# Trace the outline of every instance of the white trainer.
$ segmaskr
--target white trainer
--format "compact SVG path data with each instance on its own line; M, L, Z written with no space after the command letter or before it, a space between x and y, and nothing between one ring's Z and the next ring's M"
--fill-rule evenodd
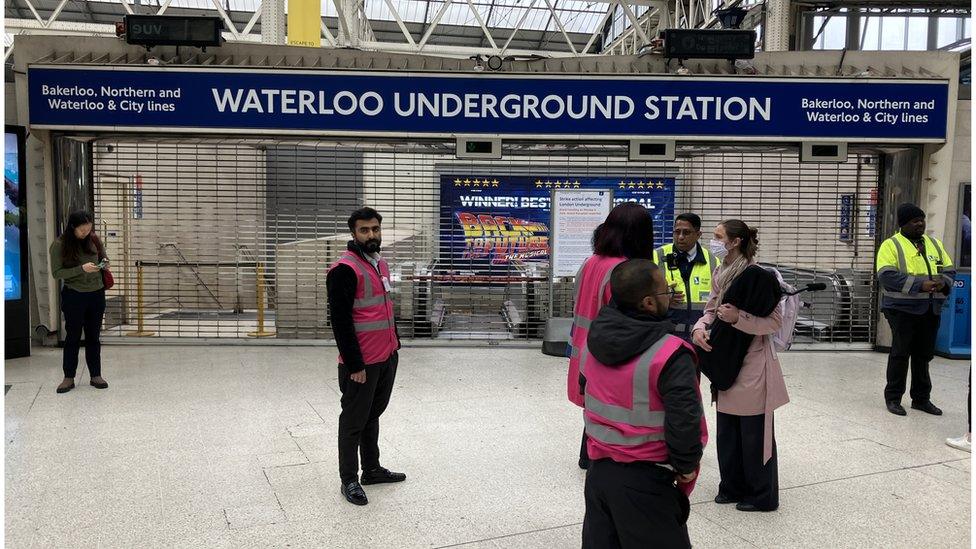
M956 438L950 438L946 439L946 444L951 447L960 450L971 453L971 434L967 433L966 435Z

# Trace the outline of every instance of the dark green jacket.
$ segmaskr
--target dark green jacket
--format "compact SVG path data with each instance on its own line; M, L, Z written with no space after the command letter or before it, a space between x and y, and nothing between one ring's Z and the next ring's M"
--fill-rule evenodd
M62 244L59 238L51 246L49 251L51 271L53 278L63 281L68 288L80 292L91 292L103 289L104 285L101 271L90 273L85 273L81 266L89 262L99 264L98 253L83 253L80 257L80 262L75 266L68 267L63 264L62 255Z

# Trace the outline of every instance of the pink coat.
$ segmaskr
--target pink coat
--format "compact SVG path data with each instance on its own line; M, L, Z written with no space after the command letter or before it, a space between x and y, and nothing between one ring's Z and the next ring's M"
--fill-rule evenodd
M718 411L729 415L747 416L765 414L763 464L772 457L773 411L789 402L785 381L771 335L779 329L782 321L782 303L774 312L767 317L757 317L740 310L738 321L733 326L740 331L756 336L748 350L738 377L728 390L718 392L717 405ZM705 329L716 320L716 310L719 305L716 298L718 292L715 283L717 276L712 276L712 298L706 304L703 317L696 323L694 330Z

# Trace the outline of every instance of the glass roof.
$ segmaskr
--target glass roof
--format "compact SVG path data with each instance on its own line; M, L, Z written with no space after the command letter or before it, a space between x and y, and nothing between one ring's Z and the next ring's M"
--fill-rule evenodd
M551 16L544 0L537 0L530 11L534 0L471 0L489 28L514 28L528 9L529 14L521 28L528 30L558 31L558 26ZM568 33L593 33L609 7L606 1L550 0ZM444 1L410 0L390 0L404 22L413 23L431 22L444 5ZM458 26L478 26L478 22L466 0L454 0L441 19L440 24ZM366 14L370 20L395 21L394 17L385 0L363 0ZM260 8L260 0L220 0L222 6L232 11L252 13ZM208 10L214 10L214 5L211 0L172 0L169 7ZM334 17L338 14L333 0L321 0L323 15ZM166 0L129 0L133 5L160 6ZM118 3L118 0L91 0L102 2Z

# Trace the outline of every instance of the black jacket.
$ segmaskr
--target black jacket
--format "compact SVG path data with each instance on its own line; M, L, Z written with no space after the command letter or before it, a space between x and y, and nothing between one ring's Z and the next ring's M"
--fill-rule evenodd
M718 390L727 390L734 384L754 337L717 318L709 328L709 344L712 348L711 352L698 349L702 372L710 380L713 393ZM782 296L782 290L775 275L758 265L750 265L731 283L722 300L722 304L731 304L743 311L759 317L766 317L773 313L778 305Z
M703 453L701 434L702 403L697 389L699 384L698 371L691 351L682 350L675 354L663 368L658 381L658 390L662 398L665 410L665 441L668 448L670 463L678 473L686 474L697 469ZM590 330L587 339L587 350L604 365L615 366L625 364L651 347L659 340L672 332L674 327L672 323L646 314L620 311L613 303L601 309Z
M327 273L326 283L330 322L339 352L343 359L345 367L352 373L359 372L365 368L363 356L354 327L352 313L358 282L357 276L353 268L346 265L338 265ZM369 263L364 251L355 241L349 241L347 249L359 255L365 262ZM398 346L399 350L399 335L397 334Z

